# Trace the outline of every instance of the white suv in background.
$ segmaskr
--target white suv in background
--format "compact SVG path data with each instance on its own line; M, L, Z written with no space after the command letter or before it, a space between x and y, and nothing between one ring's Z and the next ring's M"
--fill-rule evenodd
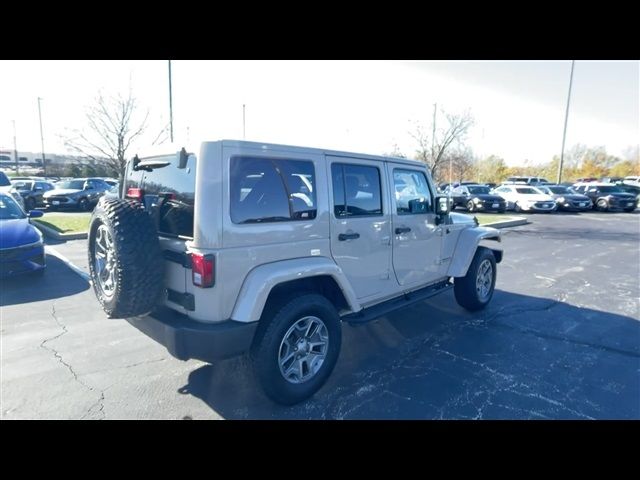
M506 200L506 209L512 209L518 212L551 212L556 210L557 206L553 197L544 193L533 186L521 185L502 185L496 188L493 192Z

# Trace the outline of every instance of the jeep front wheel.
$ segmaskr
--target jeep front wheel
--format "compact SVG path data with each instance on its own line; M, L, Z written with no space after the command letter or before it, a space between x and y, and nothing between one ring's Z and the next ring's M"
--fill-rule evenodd
M470 311L476 311L485 307L490 301L494 291L496 279L496 262L493 253L490 249L483 247L478 247L477 251L465 277L455 278L454 285L454 292L456 300L460 306Z
M257 333L251 353L253 368L262 387L269 398L280 404L291 405L299 402L313 395L325 382L335 366L341 346L341 321L335 308L325 297L314 294L307 294L289 301L270 318L263 318L260 322L265 322Z

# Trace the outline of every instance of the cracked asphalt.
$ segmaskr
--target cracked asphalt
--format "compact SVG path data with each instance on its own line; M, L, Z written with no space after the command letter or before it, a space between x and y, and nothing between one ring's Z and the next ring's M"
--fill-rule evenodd
M410 419L640 419L640 213L628 214L572 214L530 215L532 223L503 231L504 260L498 267L497 289L489 308L473 315L458 307L451 291L361 327L345 326L341 356L329 381L311 400L291 408L274 405L260 392L244 357L211 364L195 361L182 362L171 357L166 350L123 320L108 320L99 307L87 281L54 256L48 255L48 271L43 278L2 280L0 294L1 344L1 419ZM85 240L50 245L86 272Z

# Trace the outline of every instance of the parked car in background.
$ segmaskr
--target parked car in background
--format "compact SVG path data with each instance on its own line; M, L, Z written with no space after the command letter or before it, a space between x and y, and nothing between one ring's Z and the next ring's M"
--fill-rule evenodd
M14 187L23 198L26 211L32 210L38 207L44 206L43 198L43 194L48 191L54 189L54 187L51 183L35 180L14 180L12 183Z
M22 197L14 187L5 173L0 171L0 192L8 195L12 197L17 204L24 210L25 206Z
M43 273L46 265L44 247L42 235L34 226L29 223L29 218L42 217L42 211L31 211L27 215L11 196L5 193L0 193L0 278L25 273Z
M544 193L533 186L519 185L503 185L493 190L493 193L499 195L507 201L506 205L507 209L512 209L518 212L551 212L556 210L557 206L555 200L549 195Z
M117 179L106 177L102 177L101 179L106 183L110 185L111 186L115 186L119 183Z
M599 181L603 183L617 183L622 182L623 178L621 177L602 177Z
M627 176L623 178L623 183L630 183L628 182L636 183L640 183L640 176Z
M452 210L459 206L466 208L469 212L484 211L496 211L502 213L506 210L506 202L502 197L496 194L490 194L491 190L488 186L476 184L470 185L462 185L453 189L452 194L453 203Z
M91 211L101 197L112 187L100 178L87 178L62 181L55 184L55 189L46 192L43 196L44 203L46 207L52 210L59 209L77 209L85 211Z
M503 185L510 184L520 184L535 185L546 184L550 183L548 180L542 177L532 176L513 176L508 178L502 183Z
M598 179L594 177L585 177L583 178L578 178L574 184L581 183L596 182Z
M590 198L593 204L593 208L602 211L608 211L623 210L627 212L633 212L636 207L636 196L626 192L618 186L607 183L595 182L579 183L574 186L574 190L580 193L584 194Z
M104 195L105 198L119 198L119 187L117 183L115 184L117 185L112 186Z
M553 197L559 210L576 211L584 211L592 209L592 203L590 198L582 194L576 193L568 187L561 185L541 185L535 188Z
M625 183L621 183L616 185L623 191L630 194L635 195L636 199L636 207L640 209L640 184L636 185L629 184Z

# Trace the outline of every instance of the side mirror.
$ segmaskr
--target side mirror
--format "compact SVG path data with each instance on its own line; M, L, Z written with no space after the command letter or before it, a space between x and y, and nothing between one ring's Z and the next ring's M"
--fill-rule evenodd
M30 210L28 214L29 218L38 218L43 216L45 214L41 211L37 210Z
M444 196L436 197L436 213L441 216L447 215L451 209L452 200L448 197Z

